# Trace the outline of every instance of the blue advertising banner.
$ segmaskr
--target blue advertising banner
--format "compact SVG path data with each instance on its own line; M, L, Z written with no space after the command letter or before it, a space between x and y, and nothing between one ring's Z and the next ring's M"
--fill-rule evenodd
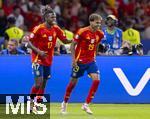
M99 68L100 72L100 79L101 79L98 91L97 92L93 101L95 103L150 103L150 56L129 56L131 57L126 56L97 56L97 64ZM30 60L30 56L0 56L0 77L1 83L0 90L0 94L25 94L29 93L34 81L32 73L32 69ZM71 67L71 56L55 56L53 60L53 64L51 68L52 72L52 77L48 81L46 89L46 93L50 94L51 98L51 102L60 102L63 100L63 96L65 92L66 87L70 79ZM73 92L70 99L70 102L84 102L88 93L90 87L92 83L92 81L87 75L85 71L85 75L79 79L78 83Z

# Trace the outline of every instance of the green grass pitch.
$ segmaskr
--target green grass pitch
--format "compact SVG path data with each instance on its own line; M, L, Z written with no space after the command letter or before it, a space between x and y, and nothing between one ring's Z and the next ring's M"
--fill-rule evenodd
M16 115L11 115L13 114L7 115L5 113L5 105L0 104L0 119L150 119L150 104L91 104L90 107L94 114L93 115L89 115L85 113L85 112L81 110L81 105L83 104L76 103L72 103L68 104L68 110L67 108L68 113L65 115L60 114L60 104L58 103L51 103L50 106L50 110L47 112L50 113L50 117L49 118L49 114L43 115L44 116L32 114L30 115L25 114L25 115L18 114Z

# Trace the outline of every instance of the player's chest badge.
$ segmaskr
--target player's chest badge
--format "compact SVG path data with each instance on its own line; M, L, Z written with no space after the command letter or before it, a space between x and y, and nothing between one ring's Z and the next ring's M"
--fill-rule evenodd
M48 39L50 41L52 41L52 36L49 36Z
M91 39L91 44L94 44L95 43L95 39Z

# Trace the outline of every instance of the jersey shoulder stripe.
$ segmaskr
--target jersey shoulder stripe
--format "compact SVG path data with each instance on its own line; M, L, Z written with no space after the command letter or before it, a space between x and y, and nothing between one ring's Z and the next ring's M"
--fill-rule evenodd
M34 27L33 33L35 34L40 28L44 28L45 24L44 26L44 22L43 24L39 24L38 26Z
M83 27L85 28L80 28L77 33L79 35L80 35L84 32L88 31L89 29L89 27Z
M104 34L104 32L102 30L98 30L98 32L100 32L103 36Z
M65 32L57 25L52 26L55 28L57 28L55 29L62 31L60 32Z

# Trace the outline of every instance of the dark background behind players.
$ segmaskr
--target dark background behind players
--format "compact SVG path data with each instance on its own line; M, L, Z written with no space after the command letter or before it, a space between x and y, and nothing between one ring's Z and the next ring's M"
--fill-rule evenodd
M150 39L150 33L149 35L150 29L150 21L149 23L150 17L149 18L150 12L150 1L148 0L130 0L126 2L124 1L126 0L104 0L106 1L100 0L1 0L2 4L0 9L4 10L4 15L8 16L13 12L13 8L17 6L21 10L21 14L24 18L24 26L23 28L26 32L31 31L32 28L38 24L42 22L42 20L40 10L42 8L42 4L46 4L48 3L54 10L57 14L57 18L58 22L59 25L63 24L64 27L69 30L73 32L74 32L80 27L82 27L88 24L88 17L90 13L94 12L98 13L105 19L108 14L112 14L116 16L118 18L119 22L118 27L119 27L124 30L125 26L125 20L129 18L135 21L134 28L140 31L141 37L143 39ZM0 42L0 45L4 43ZM34 20L33 18L32 16L34 16ZM3 38L3 36L0 37ZM145 44L144 47L145 49Z

